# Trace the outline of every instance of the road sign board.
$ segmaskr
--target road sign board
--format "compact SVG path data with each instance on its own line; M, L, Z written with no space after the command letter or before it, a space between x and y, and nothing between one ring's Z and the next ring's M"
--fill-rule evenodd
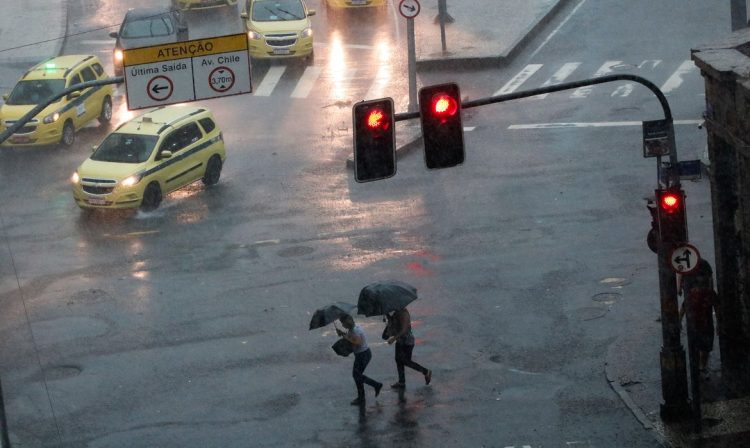
M250 64L246 34L239 34L201 39L162 45L124 50L123 61L128 108L131 110L226 96L248 93L252 92Z
M421 7L418 0L401 0L399 4L399 11L402 16L408 19L413 19L419 14Z
M671 253L669 257L671 267L676 273L683 274L688 274L694 271L698 266L700 259L700 254L695 246L688 244L683 244L683 245L676 247Z

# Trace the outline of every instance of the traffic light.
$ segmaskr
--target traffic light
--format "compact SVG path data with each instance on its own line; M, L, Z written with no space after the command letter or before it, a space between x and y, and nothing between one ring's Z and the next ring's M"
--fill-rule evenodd
M360 102L354 105L353 109L354 135L354 163L355 181L360 182L368 182L392 177L396 172L395 141L395 126L393 101L390 97L380 99Z
M430 169L446 168L455 166L463 163L465 158L463 132L461 116L461 99L458 85L453 83L423 87L419 92L419 103L420 115L425 152L425 165Z
M687 225L685 203L685 194L680 188L656 189L657 210L659 223L659 233L661 241L667 243L678 243L687 242Z

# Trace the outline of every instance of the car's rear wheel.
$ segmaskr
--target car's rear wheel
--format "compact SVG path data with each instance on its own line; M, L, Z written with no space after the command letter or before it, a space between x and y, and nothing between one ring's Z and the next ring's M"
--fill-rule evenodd
M160 204L162 200L162 193L158 183L154 182L147 186L144 192L142 201L141 205L141 209L145 211L151 211L156 209Z
M100 114L98 118L99 123L103 125L107 124L111 121L113 112L112 107L112 100L108 95L103 101Z
M60 143L64 146L68 147L72 146L75 142L75 128L72 122L69 120L65 122L63 127L61 139Z
M221 173L222 167L222 162L219 156L215 155L210 158L210 159L207 165L204 175L202 179L203 184L207 186L215 185L219 181Z

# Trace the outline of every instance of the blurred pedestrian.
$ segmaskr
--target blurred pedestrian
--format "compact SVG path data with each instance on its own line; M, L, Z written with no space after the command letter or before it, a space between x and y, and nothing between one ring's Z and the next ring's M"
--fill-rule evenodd
M693 328L694 340L698 353L699 369L704 377L708 376L707 367L710 354L713 348L715 328L714 323L714 312L717 308L717 296L714 289L713 272L710 264L706 260L701 259L697 268L691 273L681 275L679 289L683 296L683 301L680 311L681 320L687 313L687 318L692 320L688 324L688 329Z
M365 395L364 384L368 384L374 388L376 398L384 385L364 375L364 372L371 359L372 355L367 343L365 333L359 325L356 325L352 316L347 314L340 317L339 319L342 324L347 330L346 332L336 328L337 334L350 342L353 346L353 352L355 356L352 373L357 390L357 397L349 404L354 405L365 405Z
M388 344L393 344L395 341L395 358L398 375L398 381L390 386L395 389L401 389L405 388L405 367L409 367L423 374L425 380L425 384L429 385L432 377L432 371L411 360L415 343L415 339L412 333L410 315L407 309L404 308L400 310L392 312L386 315L388 323L384 332L384 338L387 337Z

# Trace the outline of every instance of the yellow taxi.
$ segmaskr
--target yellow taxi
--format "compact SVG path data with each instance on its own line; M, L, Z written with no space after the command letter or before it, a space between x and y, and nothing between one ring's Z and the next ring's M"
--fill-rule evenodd
M172 0L172 4L175 8L183 10L201 9L236 5L238 0Z
M246 0L245 11L241 15L245 22L249 45L249 52L252 59L306 58L312 63L314 57L313 46L313 34L311 22L309 17L315 15L316 11L307 7L303 0Z
M325 0L327 7L344 8L357 8L378 7L382 7L386 5L386 0Z
M40 114L22 127L1 145L6 146L23 146L59 144L70 146L74 144L76 131L96 118L102 124L107 125L112 117L112 98L114 90L113 84L91 88L69 94L46 107ZM3 131L48 98L63 91L67 87L84 82L109 78L100 61L95 55L67 55L46 60L29 69L16 84L10 94L3 95L4 103L0 109L0 131Z
M167 106L150 111L124 123L106 137L89 158L81 164L72 177L73 195L77 205L83 209L103 208L108 209L141 208L145 210L152 210L158 207L164 195L200 179L207 186L217 184L226 156L222 133L209 110L199 107Z

